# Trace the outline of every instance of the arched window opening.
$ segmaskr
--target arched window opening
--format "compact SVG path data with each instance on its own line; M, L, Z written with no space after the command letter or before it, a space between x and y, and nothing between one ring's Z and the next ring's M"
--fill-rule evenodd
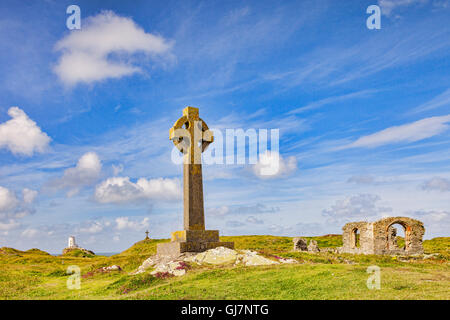
M388 227L388 245L390 250L394 250L398 249L405 250L406 248L406 232L405 228L402 224L396 223L395 223Z
M353 231L353 243L354 247L359 248L360 246L360 233L359 229L355 228Z

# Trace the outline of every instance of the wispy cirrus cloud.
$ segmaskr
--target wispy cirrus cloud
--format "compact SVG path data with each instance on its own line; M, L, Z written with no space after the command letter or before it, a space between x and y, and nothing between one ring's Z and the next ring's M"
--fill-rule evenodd
M378 3L381 8L381 13L384 15L389 16L398 8L402 7L406 7L414 5L423 4L424 4L430 1L427 0L379 0Z
M299 114L308 111L318 109L326 105L343 102L352 99L362 97L366 97L376 92L376 90L362 90L346 94L334 96L322 99L308 104L302 107L291 110L288 114Z
M423 119L407 124L388 128L372 134L361 137L355 141L341 148L341 149L354 148L371 148L389 144L404 142L413 142L418 141L435 136L444 132L450 128L449 121L450 123L450 115L433 117Z
M450 106L450 88L449 88L431 100L413 109L410 113L413 114L436 109L445 106Z

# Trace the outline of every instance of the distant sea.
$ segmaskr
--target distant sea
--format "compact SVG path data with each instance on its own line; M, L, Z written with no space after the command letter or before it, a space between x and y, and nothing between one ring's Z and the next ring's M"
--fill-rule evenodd
M96 252L94 253L98 256L109 256L107 257L117 254L121 253L119 252ZM51 253L51 255L55 256L59 256L62 254L60 253Z

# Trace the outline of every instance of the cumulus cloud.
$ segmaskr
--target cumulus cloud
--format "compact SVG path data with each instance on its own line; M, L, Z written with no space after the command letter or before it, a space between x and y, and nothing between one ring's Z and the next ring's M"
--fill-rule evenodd
M53 70L66 85L74 85L81 82L90 83L109 78L118 78L143 71L136 63L136 53L144 54L147 58L159 56L169 52L172 46L167 40L158 35L147 33L130 18L118 16L113 11L104 11L97 15L83 20L83 28L75 32L71 32L55 44L55 49L63 53Z
M450 191L450 180L445 178L438 177L434 177L422 183L421 188L424 190L435 190L443 192L448 191Z
M115 219L116 225L116 229L119 230L130 229L138 231L143 230L149 227L149 218L147 217L143 218L143 220L139 221L135 221L131 220L130 221L128 217L119 217Z
M432 117L419 120L415 122L403 125L391 127L375 133L373 134L361 137L352 143L343 148L352 148L365 147L367 148L396 143L405 142L414 142L435 136L449 129L450 115L444 116Z
M17 225L16 220L24 217L34 212L34 209L32 208L32 204L35 199L37 195L37 192L33 190L25 188L22 192L23 197L20 200L15 193L7 188L0 186L0 222L4 224L1 228L5 229L14 227Z
M381 199L378 195L368 194L360 194L347 197L341 200L337 200L331 207L322 211L322 215L328 218L330 222L342 223L351 221L364 220L369 220L369 218L377 218L392 212L392 208L379 206L378 205Z
M34 121L30 119L24 111L17 107L12 107L8 110L8 114L12 119L0 124L0 149L3 148L9 149L13 154L18 155L32 156L35 152L40 153L45 152L51 140L47 134L41 131L41 130Z
M258 163L253 166L252 170L255 176L261 179L265 179L276 178L290 175L292 173L297 169L297 160L293 155L285 159L277 152L266 151L266 153L262 154L259 158Z
M102 167L101 161L98 156L95 152L89 152L81 156L77 163L76 167L70 168L65 170L63 177L52 181L49 184L50 187L56 189L68 189L67 195L68 197L75 195L79 192L82 187L92 185L99 179Z
M96 186L94 198L101 203L126 203L137 202L147 200L163 200L167 201L181 198L181 187L178 179L161 178L153 179L140 178L136 183L131 182L129 177L111 177Z

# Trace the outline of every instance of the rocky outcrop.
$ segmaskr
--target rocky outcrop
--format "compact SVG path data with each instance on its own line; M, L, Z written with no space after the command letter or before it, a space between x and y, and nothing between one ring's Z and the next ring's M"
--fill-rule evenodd
M185 274L188 268L186 262L190 263L194 263L198 265L210 264L217 265L240 265L249 266L272 265L297 263L296 259L284 258L275 256L271 259L263 256L254 251L248 250L244 250L238 251L224 247L219 247L196 254L194 253L185 253L174 259L166 256L159 256L157 255L150 257L142 263L140 267L134 272L131 274L137 274L145 272L147 269L152 268L151 274L155 275L162 274L170 274L176 276L181 276Z

